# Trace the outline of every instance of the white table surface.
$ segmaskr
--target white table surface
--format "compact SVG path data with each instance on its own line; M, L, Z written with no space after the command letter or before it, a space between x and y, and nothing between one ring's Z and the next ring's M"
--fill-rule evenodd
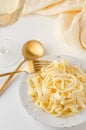
M85 61L86 57L86 52L84 51L77 50L71 47L64 43L63 43L57 39L57 33L56 33L58 28L56 27L57 21L57 16L53 17L47 17L34 15L30 15L26 17L22 17L18 22L11 26L6 28L5 35L7 37L9 37L16 40L21 46L21 48L25 41L32 39L36 39L40 41L44 44L45 48L45 55L48 54L65 54L75 56ZM13 80L9 86L9 87L1 97L0 95L0 130L29 130L29 129L33 130L37 129L38 130L60 130L60 128L51 128L47 126L41 124L37 122L31 117L30 117L24 109L20 101L19 94L19 84L20 76L16 75L15 80ZM70 128L67 129L70 130L81 130L81 129L85 130L86 128L86 123L85 123L76 127ZM0 73L13 70L17 65L16 63L16 65L10 68L4 69L0 69ZM3 77L1 80L0 78L0 84L4 81ZM21 58L19 62L23 59ZM66 128L63 129L66 130Z

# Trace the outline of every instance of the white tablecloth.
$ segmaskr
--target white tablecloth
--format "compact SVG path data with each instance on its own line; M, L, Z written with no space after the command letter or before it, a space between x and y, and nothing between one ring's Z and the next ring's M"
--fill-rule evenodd
M7 37L9 37L16 40L21 46L28 40L32 39L36 39L40 41L44 44L45 48L45 55L48 54L65 54L74 56L79 58L85 61L86 57L86 52L84 51L80 51L73 48L72 48L66 44L61 42L57 37L56 33L58 28L56 28L57 21L57 17L47 17L34 15L30 15L27 17L22 17L18 22L11 26L6 28L5 35ZM18 92L19 90L19 84L20 76L17 75L15 78L16 79L12 81L9 87L6 91L1 97L0 95L0 130L27 130L31 129L44 130L55 130L55 128L51 128L44 125L40 124L33 119L31 118L33 117L28 116L26 111L24 109L20 101ZM86 123L83 124L77 127L70 128L69 130L81 130L81 129L85 130L86 128ZM17 65L14 66L6 69L0 69L0 73L13 70ZM0 84L2 83L3 79L4 78L0 79ZM61 130L58 128L56 128L56 130ZM19 62L23 59L21 57L21 59ZM66 130L66 128L63 129Z

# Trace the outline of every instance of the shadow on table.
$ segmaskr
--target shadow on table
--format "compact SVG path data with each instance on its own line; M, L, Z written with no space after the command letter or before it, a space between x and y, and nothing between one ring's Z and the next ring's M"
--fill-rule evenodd
M43 130L86 130L86 123L84 123L80 125L75 127L67 128L55 128L46 126L41 124L43 126L41 127L45 129Z

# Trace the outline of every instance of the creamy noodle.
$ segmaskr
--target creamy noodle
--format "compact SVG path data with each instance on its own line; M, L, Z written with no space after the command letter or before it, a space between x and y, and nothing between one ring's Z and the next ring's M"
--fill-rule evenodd
M66 61L62 60L60 61L53 61L49 66L42 68L40 72L30 75L28 79L28 95L30 95L37 106L41 108L43 110L47 112L56 116L64 117L67 116L72 116L79 112L81 110L86 108L86 75L80 67L76 66L70 66Z

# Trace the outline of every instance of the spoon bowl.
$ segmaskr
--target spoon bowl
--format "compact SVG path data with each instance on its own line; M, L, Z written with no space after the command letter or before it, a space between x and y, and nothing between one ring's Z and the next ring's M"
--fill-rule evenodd
M32 60L42 57L44 53L44 47L43 46L39 41L35 40L29 40L31 41L27 41L24 45L22 49L22 53L23 55L26 60Z

